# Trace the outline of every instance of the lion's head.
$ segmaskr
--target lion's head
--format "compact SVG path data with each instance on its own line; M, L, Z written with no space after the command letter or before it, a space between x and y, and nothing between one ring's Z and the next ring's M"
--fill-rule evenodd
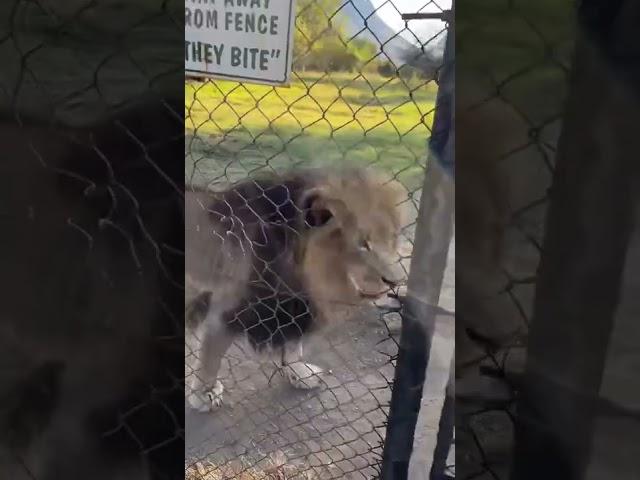
M401 204L405 197L404 191L397 182L390 181L367 170L352 169L319 175L310 188L301 195L300 204L307 227L302 243L302 257L300 261L306 285L319 308L324 310L374 301L387 294L391 287L398 285L404 280L404 272L397 253L400 230L404 223L404 212Z

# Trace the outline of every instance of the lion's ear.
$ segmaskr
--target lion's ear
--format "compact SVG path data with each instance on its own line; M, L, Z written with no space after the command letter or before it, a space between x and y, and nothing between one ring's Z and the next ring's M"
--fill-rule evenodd
M308 227L315 228L321 227L330 222L333 217L333 214L324 201L322 195L318 192L309 192L304 198L301 207L302 209L303 219Z
M304 222L308 227L317 228L325 226L333 222L341 210L340 202L326 198L322 191L313 189L307 192L303 197L301 203L301 208Z

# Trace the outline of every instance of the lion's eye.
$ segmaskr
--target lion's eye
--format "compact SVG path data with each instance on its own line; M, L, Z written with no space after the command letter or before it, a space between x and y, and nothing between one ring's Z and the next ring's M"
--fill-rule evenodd
M371 251L371 246L369 242L370 241L364 240L361 243L360 248L363 250L367 251Z

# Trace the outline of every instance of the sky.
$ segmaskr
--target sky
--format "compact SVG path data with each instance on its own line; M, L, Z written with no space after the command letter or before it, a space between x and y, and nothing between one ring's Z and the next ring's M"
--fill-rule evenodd
M341 14L349 20L350 34L366 36L377 45L383 46L383 50L386 56L397 65L404 63L404 52L413 44L437 55L441 55L444 47L444 35L439 35L435 40L431 41L437 34L443 32L445 25L441 20L433 19L422 19L405 22L400 15L406 13L431 12L438 12L451 8L451 0L351 0L343 3Z

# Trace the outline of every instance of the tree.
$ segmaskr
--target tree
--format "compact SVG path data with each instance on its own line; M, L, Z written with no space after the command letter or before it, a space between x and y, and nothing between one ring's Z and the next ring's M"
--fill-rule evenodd
M372 60L377 55L378 51L378 47L370 41L364 38L356 38L348 42L348 48L351 53L355 56L358 61L362 64L366 63Z
M296 27L294 41L294 67L301 69L315 69L325 71L336 70L341 71L352 70L364 64L374 58L378 50L376 46L367 39L359 38L348 40L347 27L339 15L334 15L340 7L340 0L299 0L297 6Z
M442 53L438 48L427 49L411 44L411 45L402 50L401 57L403 63L419 71L421 77L430 79L435 78L436 73L442 64Z
M324 34L334 31L340 27L338 20L331 17L339 8L339 0L298 0L295 24L294 41L294 59L303 56L313 50Z
M387 78L396 75L396 68L391 62L387 61L380 63L380 64L377 70L380 75Z

